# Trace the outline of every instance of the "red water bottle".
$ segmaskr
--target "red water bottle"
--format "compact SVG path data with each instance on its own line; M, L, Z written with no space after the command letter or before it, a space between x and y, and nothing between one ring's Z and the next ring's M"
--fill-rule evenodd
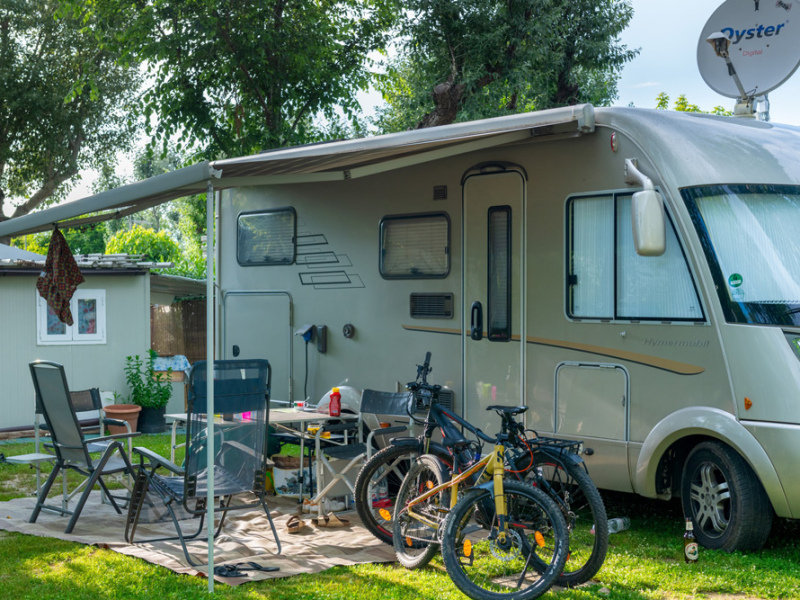
M333 387L330 395L329 410L330 416L335 416L337 417L341 415L341 395L338 387Z

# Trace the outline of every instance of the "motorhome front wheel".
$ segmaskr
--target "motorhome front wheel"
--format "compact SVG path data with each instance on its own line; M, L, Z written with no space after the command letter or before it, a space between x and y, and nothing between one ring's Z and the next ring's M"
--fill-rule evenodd
M754 550L762 547L769 535L773 517L773 510L764 490L751 468L732 448L720 442L708 441L697 445L688 456L684 469L682 481L682 499L684 514L692 518L697 539L706 548L729 551L740 550Z

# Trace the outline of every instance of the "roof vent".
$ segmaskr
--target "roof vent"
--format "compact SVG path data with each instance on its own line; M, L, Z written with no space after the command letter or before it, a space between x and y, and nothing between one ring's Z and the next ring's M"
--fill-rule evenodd
M452 319L454 315L453 307L454 303L454 297L453 293L410 293L410 316L413 318L441 318Z
M443 200L447 199L447 186L445 185L433 186L433 200Z

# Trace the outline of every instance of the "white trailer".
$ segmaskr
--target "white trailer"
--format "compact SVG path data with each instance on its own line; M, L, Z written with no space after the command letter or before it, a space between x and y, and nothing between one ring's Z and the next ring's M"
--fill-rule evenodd
M471 421L492 432L497 426L484 408L491 403L527 404L527 425L541 432L584 441L584 457L597 486L657 498L680 496L703 545L730 550L761 547L774 516L800 519L800 480L793 474L800 457L800 243L800 129L751 120L636 109L597 109L579 106L364 139L285 149L249 157L206 163L74 203L0 224L0 235L45 229L51 222L110 207L130 211L212 185L218 190L218 357L267 357L273 366L273 399L316 399L336 384L394 390L410 379L426 350L433 351L434 379L452 389L455 406ZM318 337L306 344L297 331L314 324Z

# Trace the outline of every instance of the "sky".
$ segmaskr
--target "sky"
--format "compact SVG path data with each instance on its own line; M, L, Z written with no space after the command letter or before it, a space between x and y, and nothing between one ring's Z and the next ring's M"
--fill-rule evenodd
M633 0L634 15L628 27L621 35L621 43L631 48L640 48L640 54L624 68L618 87L619 98L614 104L618 107L632 105L642 108L655 108L657 95L664 91L670 98L670 107L678 95L685 94L689 102L709 111L718 105L732 111L735 101L723 96L710 89L700 75L697 64L697 44L702 31L711 14L722 4L722 0ZM769 94L772 121L800 126L800 72L796 74L785 83ZM69 195L69 201L90 195L91 182L97 174L85 173L83 179ZM372 114L375 105L382 102L378 93L361 93L359 97L365 113ZM131 176L132 166L129 158L120 162L121 173ZM787 0L798 5L796 9L800 14L800 1ZM760 0L766 4L773 0ZM747 81L742 84L749 89Z
M631 48L641 48L639 56L626 66L618 85L619 98L614 105L627 106L632 102L636 107L653 108L657 94L664 92L671 98L670 107L678 95L685 94L689 102L707 111L718 105L733 110L734 100L720 95L709 88L700 75L697 65L697 44L702 31L709 18L721 4L721 0L633 0L634 16L628 27L621 35L621 42ZM800 126L800 73L796 73L787 82L769 94L771 121ZM793 0L796 12L800 13L800 2ZM776 0L760 0L764 4ZM749 89L748 82L743 82L744 88ZM738 0L746 3L751 0Z

